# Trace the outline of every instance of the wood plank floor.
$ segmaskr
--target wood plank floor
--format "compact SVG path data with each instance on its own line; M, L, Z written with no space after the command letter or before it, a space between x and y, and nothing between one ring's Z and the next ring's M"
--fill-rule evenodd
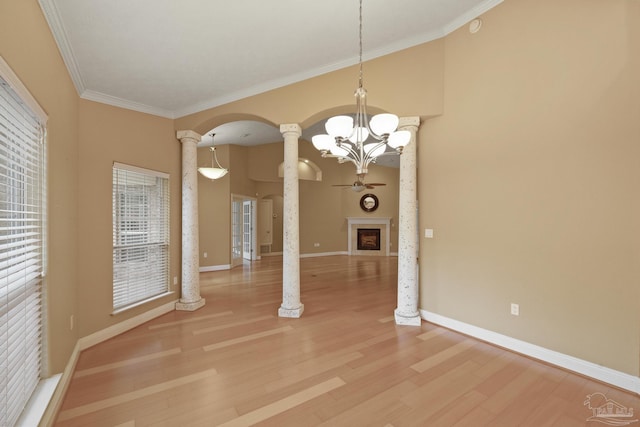
M196 312L172 312L82 352L77 367L57 419L56 426L317 426L561 426L604 425L587 419L594 414L583 404L588 394L599 392L624 406L640 410L639 396L518 355L426 322L419 327L396 326L392 317L396 304L397 258L333 256L301 259L301 289L305 312L300 319L277 318L282 289L281 257L269 257L241 268L201 274L201 292L207 304Z

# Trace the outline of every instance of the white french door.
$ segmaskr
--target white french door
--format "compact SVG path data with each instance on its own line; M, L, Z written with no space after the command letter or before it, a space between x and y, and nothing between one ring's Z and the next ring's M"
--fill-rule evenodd
M256 225L256 209L257 201L254 199L236 195L232 195L232 213L231 218L232 222L231 227L232 232L231 247L231 265L234 267L242 264L244 259L250 261L257 259L257 252L255 249L257 244Z

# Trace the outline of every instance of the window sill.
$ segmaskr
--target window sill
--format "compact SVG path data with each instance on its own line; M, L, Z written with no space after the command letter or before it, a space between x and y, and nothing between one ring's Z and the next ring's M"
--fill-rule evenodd
M175 291L169 291L149 298L120 308L114 310L111 314L113 316L117 315L150 302L163 298L167 296L175 294Z
M25 427L38 426L49 404L59 382L63 374L57 374L46 379L42 379L38 384L26 407L18 420L16 426Z

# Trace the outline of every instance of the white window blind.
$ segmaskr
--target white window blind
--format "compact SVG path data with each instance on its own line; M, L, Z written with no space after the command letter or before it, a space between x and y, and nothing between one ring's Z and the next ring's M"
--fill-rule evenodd
M0 426L10 426L16 423L41 378L42 366L42 329L41 298L45 265L45 173L44 128L46 119L40 110L33 112L34 101L20 83L4 62L0 60L0 389Z
M168 291L169 287L169 180L167 174L116 163L113 168L113 307L115 311L140 302Z

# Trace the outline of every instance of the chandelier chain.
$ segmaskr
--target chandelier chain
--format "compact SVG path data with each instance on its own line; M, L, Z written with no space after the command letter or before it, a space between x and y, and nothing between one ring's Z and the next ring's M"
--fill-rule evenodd
M363 29L362 20L362 8L363 0L360 0L359 5L359 88L363 88L363 67L362 54L363 50L362 35L362 27Z

